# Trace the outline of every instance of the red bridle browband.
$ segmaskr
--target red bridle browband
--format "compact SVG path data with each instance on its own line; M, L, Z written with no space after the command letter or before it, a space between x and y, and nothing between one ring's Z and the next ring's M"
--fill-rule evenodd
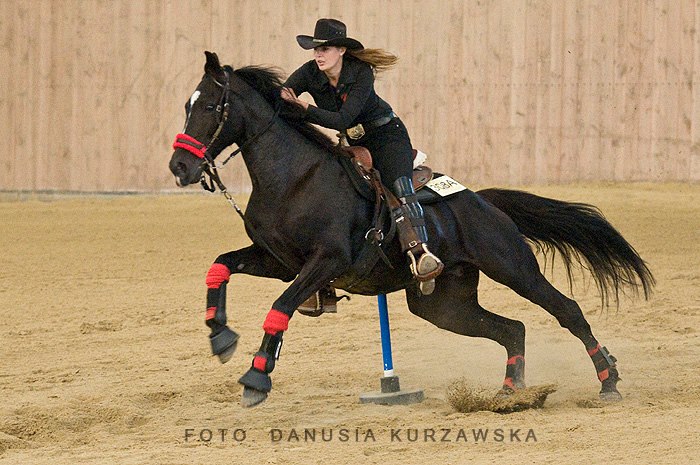
M201 159L205 159L205 153L207 149L206 145L200 142L192 136L185 134L181 133L177 134L175 140L173 144L173 149L181 148L188 151L197 157Z

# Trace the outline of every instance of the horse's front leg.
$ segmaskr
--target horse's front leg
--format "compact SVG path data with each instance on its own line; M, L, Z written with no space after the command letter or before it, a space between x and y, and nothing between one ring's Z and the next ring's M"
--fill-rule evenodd
M211 330L210 341L213 354L218 356L221 363L226 363L232 356L235 351L239 335L228 327L226 311L226 287L231 275L235 273L243 273L256 276L274 278L290 282L295 276L288 271L275 259L260 247L254 245L246 248L220 255L211 266L206 276L207 298L205 322Z
M244 407L252 407L264 401L271 389L272 383L269 375L273 370L281 349L283 333L288 329L289 321L297 307L315 292L342 273L349 265L349 259L345 261L339 258L339 254L334 256L327 256L311 260L306 263L293 283L274 303L267 315L263 325L264 335L259 351L254 355L252 366L238 381L245 386L241 403Z

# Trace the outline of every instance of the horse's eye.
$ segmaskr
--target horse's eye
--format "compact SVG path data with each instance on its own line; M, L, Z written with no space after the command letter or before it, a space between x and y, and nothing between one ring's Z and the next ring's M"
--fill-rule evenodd
M212 104L210 104L205 107L207 111L211 111L215 109L216 105Z

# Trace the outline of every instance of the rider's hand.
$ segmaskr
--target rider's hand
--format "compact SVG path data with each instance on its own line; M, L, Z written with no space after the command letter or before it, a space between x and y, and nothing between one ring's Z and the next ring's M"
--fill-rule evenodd
M296 104L300 106L305 110L308 108L309 103L302 100L297 97L293 89L284 87L281 91L281 96L283 100Z

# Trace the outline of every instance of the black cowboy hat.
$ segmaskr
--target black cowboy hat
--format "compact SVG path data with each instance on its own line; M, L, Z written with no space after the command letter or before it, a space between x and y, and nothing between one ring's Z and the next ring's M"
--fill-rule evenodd
M345 47L352 50L365 48L359 41L346 36L346 25L339 20L325 18L317 20L313 36L303 35L296 36L297 41L301 47L307 50L322 46L328 46Z

